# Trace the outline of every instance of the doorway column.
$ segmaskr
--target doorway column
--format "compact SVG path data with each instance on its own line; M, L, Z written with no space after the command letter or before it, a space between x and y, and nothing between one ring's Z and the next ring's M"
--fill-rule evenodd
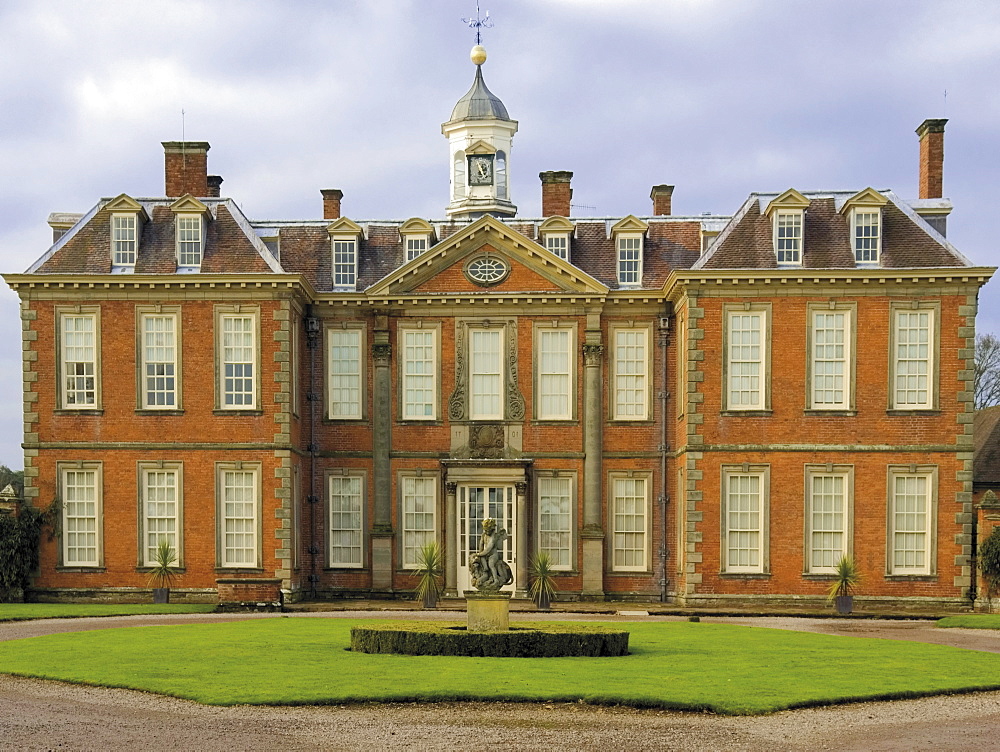
M380 315L376 317L372 355L374 363L372 424L373 430L373 469L374 517L371 534L372 542L372 589L376 591L391 591L393 586L392 547L393 543L390 457L391 445L391 347L386 316Z
M582 597L596 600L603 599L604 549L604 536L602 506L603 492L602 462L603 444L603 392L602 369L604 354L599 314L588 314L586 337L583 348L584 366L583 446L584 450L583 515L583 528L581 532L583 560L582 565Z
M445 514L446 526L444 532L445 568L445 597L460 597L457 587L458 548L457 513L457 483L449 481L445 483L446 494L445 499Z
M517 527L515 533L516 554L515 565L515 597L522 598L527 596L529 550L528 545L528 525L527 482L517 482L515 486L516 492L516 511Z

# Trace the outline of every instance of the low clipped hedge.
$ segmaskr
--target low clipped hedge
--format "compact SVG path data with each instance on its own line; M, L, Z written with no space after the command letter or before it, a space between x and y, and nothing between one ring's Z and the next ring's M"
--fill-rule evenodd
M355 627L351 629L351 650L364 653L388 653L416 655L487 657L595 657L628 655L629 632L592 625L549 624L541 626L518 626L506 632L471 632L459 624L417 622Z

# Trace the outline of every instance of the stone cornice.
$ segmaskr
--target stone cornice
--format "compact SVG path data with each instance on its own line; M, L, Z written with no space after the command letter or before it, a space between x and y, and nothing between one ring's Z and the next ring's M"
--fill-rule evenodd
M39 293L51 293L69 296L82 292L104 291L111 295L118 293L140 292L145 290L248 291L282 291L293 290L310 299L316 299L318 294L306 278L298 274L183 274L179 275L105 274L3 274L4 281L15 291L29 297Z

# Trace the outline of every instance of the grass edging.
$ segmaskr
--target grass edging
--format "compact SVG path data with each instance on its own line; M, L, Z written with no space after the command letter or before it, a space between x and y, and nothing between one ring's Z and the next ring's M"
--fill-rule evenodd
M212 613L216 607L212 604L69 604L45 603L20 603L6 604L0 603L0 622L12 622L45 619L88 618L98 618L120 616Z
M935 626L941 628L960 628L973 629L996 630L1000 629L1000 614L965 614L963 615L951 616L940 619L936 622Z
M519 625L506 632L471 632L458 623L396 622L389 624L357 626L351 628L351 651L372 654L397 654L429 656L497 657L518 658L584 657L618 657L628 655L629 631L590 624L556 625Z

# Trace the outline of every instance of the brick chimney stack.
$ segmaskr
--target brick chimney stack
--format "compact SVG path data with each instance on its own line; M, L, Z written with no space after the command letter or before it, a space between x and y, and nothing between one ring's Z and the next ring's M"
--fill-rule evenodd
M224 181L221 176L213 175L209 175L207 178L208 197L213 197L217 198L221 196L221 185Z
M542 185L542 217L556 216L569 217L571 213L571 201L572 195L571 180L574 172L568 171L547 171L539 173Z
M670 216L672 209L672 194L674 189L674 185L657 185L652 187L650 197L653 203L653 214L657 216Z
M329 220L337 219L341 217L341 201L344 193L338 189L322 189L321 194L323 198L323 218Z
M165 192L167 197L179 197L189 193L196 197L205 197L209 196L207 169L207 153L211 146L206 142L182 141L184 142L162 142L165 155Z
M947 119L926 119L916 130L919 140L920 147L919 166L919 199L942 198L943 192L944 132Z

